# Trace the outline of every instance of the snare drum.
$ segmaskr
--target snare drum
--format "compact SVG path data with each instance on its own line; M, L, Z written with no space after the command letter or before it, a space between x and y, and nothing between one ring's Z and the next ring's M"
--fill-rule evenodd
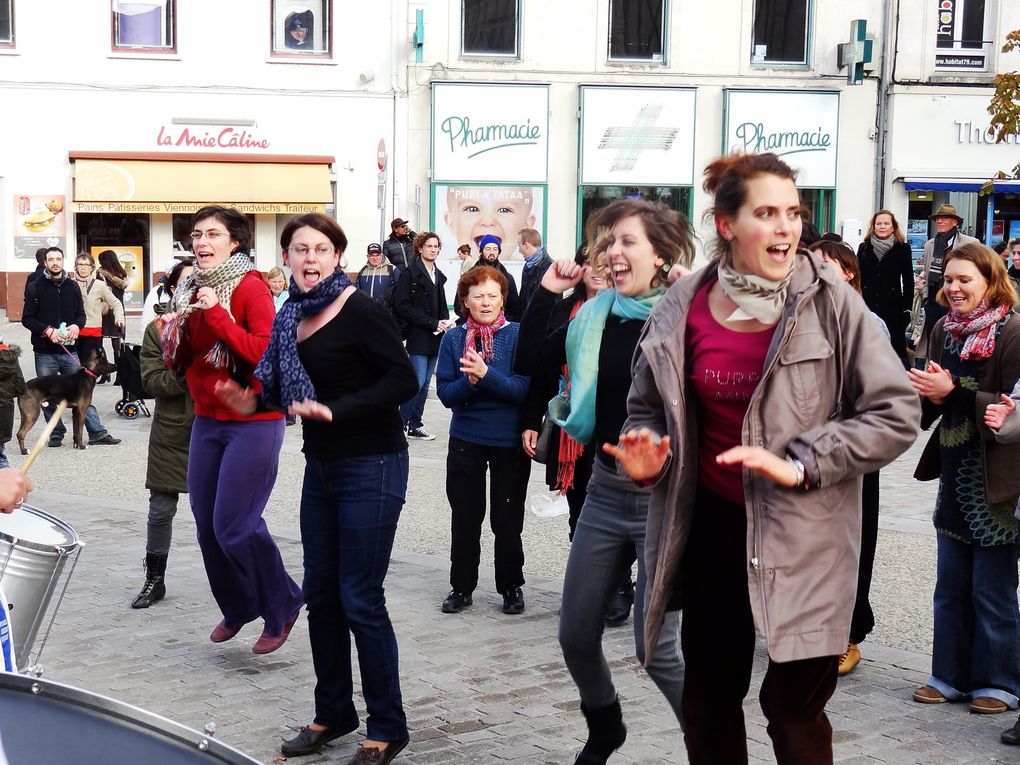
M3 746L11 764L30 763L89 765L106 765L113 762L140 763L147 765L187 765L197 763L225 763L229 765L258 765L257 761L216 740L163 717L113 699L69 686L23 675L0 673L0 727L3 733Z
M51 601L70 560L71 565L59 594L58 601L50 620L51 624L83 544L74 529L57 518L29 505L24 505L10 514L0 514L0 585L6 595L14 647L19 671L29 667L33 646Z

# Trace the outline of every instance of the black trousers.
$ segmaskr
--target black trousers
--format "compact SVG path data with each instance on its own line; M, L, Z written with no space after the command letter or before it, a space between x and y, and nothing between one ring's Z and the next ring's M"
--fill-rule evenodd
M686 722L684 738L691 765L743 765L748 759L742 702L749 689L755 645L755 632L749 600L745 543L745 509L702 489L697 495L692 527L682 566L683 608L681 639L686 668L682 707ZM824 709L836 686L838 656L828 656L789 662L769 661L759 696L761 707L768 721L767 728L779 765L832 765L832 730Z
M869 598L876 547L879 521L879 475L877 471L863 475L862 490L862 534L856 599L853 612L849 640L854 643L861 643L876 625Z
M485 477L489 473L490 510L489 519L494 538L496 591L504 594L524 584L523 567L524 555L521 537L523 526L526 493L531 464L519 446L509 447L488 446L464 441L450 436L446 480L447 496L452 510L451 527L452 538L450 585L455 590L470 594L477 586L480 555L481 526L486 514Z

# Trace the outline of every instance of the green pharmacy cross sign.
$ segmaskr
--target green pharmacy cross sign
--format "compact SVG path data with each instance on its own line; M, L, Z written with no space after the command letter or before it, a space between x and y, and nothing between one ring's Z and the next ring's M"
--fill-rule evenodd
M840 69L847 67L847 84L852 85L862 85L864 77L864 66L873 60L873 41L867 39L867 22L863 19L858 19L851 22L850 42L839 44L838 49L838 64Z

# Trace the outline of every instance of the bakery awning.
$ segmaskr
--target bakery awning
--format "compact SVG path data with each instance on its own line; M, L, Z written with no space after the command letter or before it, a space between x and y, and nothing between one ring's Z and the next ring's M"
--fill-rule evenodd
M70 210L77 212L169 214L192 212L207 204L222 204L249 213L292 214L320 211L333 202L330 167L335 158L329 156L251 155L182 153L178 154L124 153L71 152L68 157L74 164L74 195Z

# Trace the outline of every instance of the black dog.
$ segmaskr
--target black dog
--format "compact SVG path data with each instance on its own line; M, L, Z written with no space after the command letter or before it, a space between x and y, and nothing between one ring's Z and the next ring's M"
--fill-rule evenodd
M29 454L25 444L25 437L38 420L44 402L51 402L55 405L61 400L66 400L73 414L73 448L85 449L86 445L83 436L84 421L87 408L91 403L98 375L109 374L117 371L116 365L109 362L102 348L93 351L82 369L71 375L48 375L31 379L26 385L28 391L17 399L22 420L17 435L21 455Z

